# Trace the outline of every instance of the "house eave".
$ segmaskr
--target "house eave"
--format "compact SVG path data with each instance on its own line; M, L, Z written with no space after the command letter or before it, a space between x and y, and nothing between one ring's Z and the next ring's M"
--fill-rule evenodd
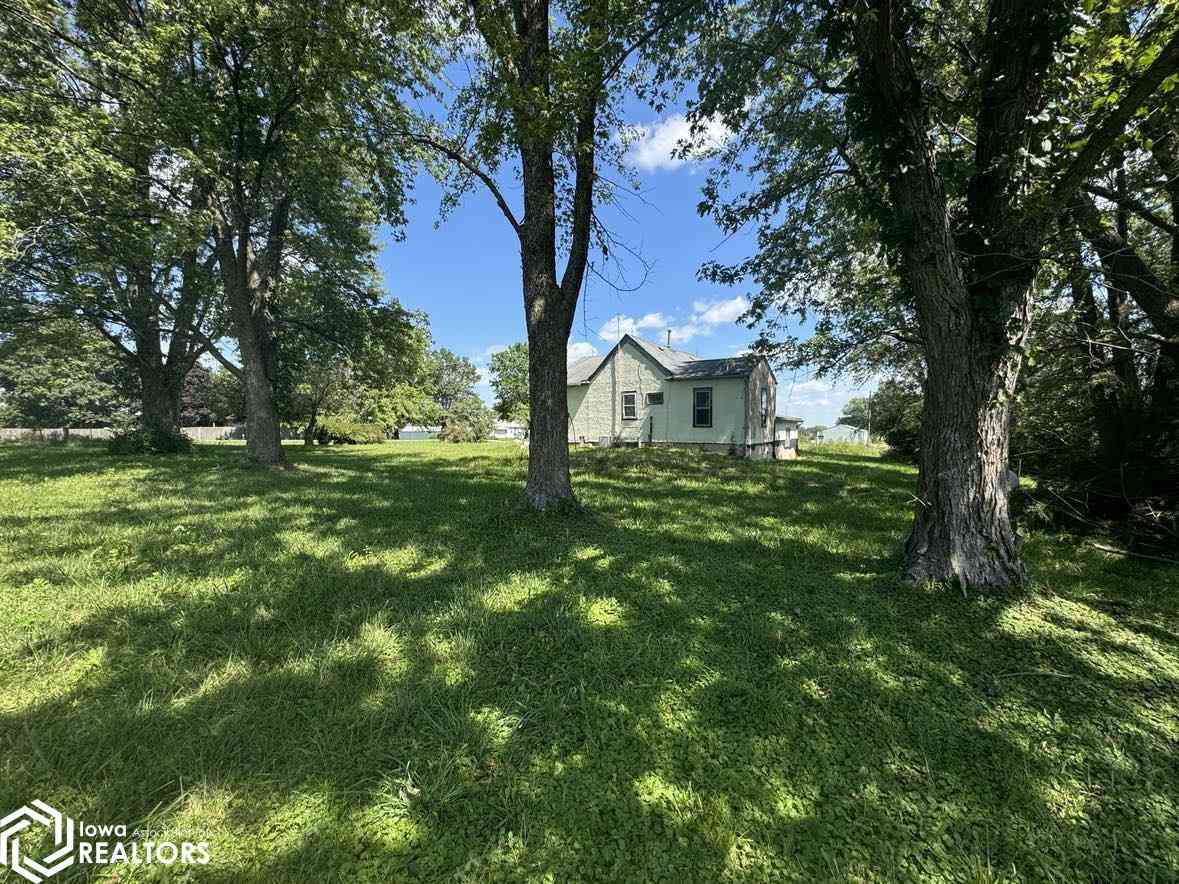
M690 382L720 380L739 380L751 378L752 372L737 374L725 374L694 376L670 376L666 379L670 381Z

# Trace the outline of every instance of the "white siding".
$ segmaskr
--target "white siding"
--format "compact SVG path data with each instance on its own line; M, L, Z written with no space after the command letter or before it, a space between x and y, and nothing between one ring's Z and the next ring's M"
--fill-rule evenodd
M749 445L773 442L776 405L776 382L766 363L761 360L749 377L690 380L668 380L664 370L637 345L625 339L589 384L569 387L570 441L595 443L603 436L629 441L679 443L704 443L744 448ZM713 415L711 427L693 427L693 390L701 387L712 388ZM633 391L636 395L637 419L629 422L622 419L622 394ZM760 394L763 387L769 390L768 414L765 421L761 420ZM647 405L646 396L654 391L663 393L663 405Z
M663 391L664 373L640 348L625 340L622 345L602 368L589 385L581 385L568 388L568 402L570 417L570 440L595 442L602 436L621 437L629 441L640 439L647 441L651 425L647 419L653 415L656 432L659 432L661 406L646 406L646 393ZM633 390L637 395L637 421L622 421L621 394Z

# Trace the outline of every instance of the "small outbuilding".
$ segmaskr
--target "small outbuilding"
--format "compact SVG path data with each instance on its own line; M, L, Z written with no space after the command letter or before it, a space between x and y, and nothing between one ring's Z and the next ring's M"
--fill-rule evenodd
M774 437L775 441L774 452L775 459L785 460L796 459L798 455L799 433L802 422L801 418L786 416L776 416L775 421L775 430Z
M859 428L845 424L836 424L835 426L819 431L816 438L820 442L833 442L859 444L867 445L869 441L869 435L867 429Z

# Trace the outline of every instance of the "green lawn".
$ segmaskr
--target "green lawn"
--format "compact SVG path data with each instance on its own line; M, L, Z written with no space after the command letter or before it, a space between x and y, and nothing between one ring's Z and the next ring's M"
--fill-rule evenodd
M574 483L587 511L562 518L528 515L516 506L526 465L516 444L395 443L362 449L290 449L299 470L275 475L240 468L242 448L209 445L173 460L119 459L88 447L0 447L0 815L36 796L77 817L185 831L211 843L212 863L186 871L195 879L230 882L881 880L1179 880L1179 568L1109 555L1064 539L1034 535L1026 546L1034 584L1024 597L992 599L898 588L895 578L914 477L911 468L860 455L810 453L797 462L757 464L659 450L576 452ZM180 867L122 866L70 871L136 882Z

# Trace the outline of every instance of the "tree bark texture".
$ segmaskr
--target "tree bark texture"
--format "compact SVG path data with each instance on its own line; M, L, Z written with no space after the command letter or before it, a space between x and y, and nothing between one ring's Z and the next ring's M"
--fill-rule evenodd
M247 291L231 291L229 298L234 329L242 362L242 378L245 396L247 424L247 450L252 460L263 466L283 466L286 462L281 442L281 430L274 399L274 376L277 359L277 351L269 316L264 303Z
M870 11L858 13L855 31L859 89L865 100L867 124L876 135L891 202L904 230L898 243L902 275L914 294L927 366L916 515L905 549L903 579L914 583L952 581L987 590L1019 586L1026 578L1008 505L1008 436L1011 404L1030 323L1030 288L1036 265L1030 257L1039 245L1013 209L1017 188L1012 171L1012 154L1027 129L1029 110L1038 106L1040 79L1067 24L1066 4L1021 0L996 0L990 6L975 165L966 200L971 232L964 244L956 233L938 166L924 87L906 44L906 27L912 13L908 3L878 0Z
M245 396L247 424L247 451L250 458L261 466L282 467L287 463L281 442L281 429L275 402L275 381L277 374L278 351L270 308L270 294L278 278L291 201L289 196L283 196L271 207L265 246L260 254L255 250L249 218L236 205L232 212L233 223L217 230L218 261L229 307L232 326L242 362L241 373ZM244 201L238 194L237 205Z
M1030 324L1030 291L1046 236L1098 164L1168 77L1179 71L1179 34L1174 34L1129 83L1114 107L1094 120L1079 151L1056 169L1043 196L1026 200L1031 173L1025 159L1041 144L1036 120L1045 103L1044 87L1055 55L1070 26L1074 4L1060 0L990 0L981 44L974 169L966 191L964 210L952 218L932 136L931 102L908 43L909 28L922 26L923 12L910 0L858 0L843 7L852 19L857 65L851 114L877 148L893 215L881 223L903 228L895 244L903 278L913 292L927 366L918 509L905 553L904 576L913 581L956 580L986 589L1020 585L1025 577L1006 500L1009 412Z

